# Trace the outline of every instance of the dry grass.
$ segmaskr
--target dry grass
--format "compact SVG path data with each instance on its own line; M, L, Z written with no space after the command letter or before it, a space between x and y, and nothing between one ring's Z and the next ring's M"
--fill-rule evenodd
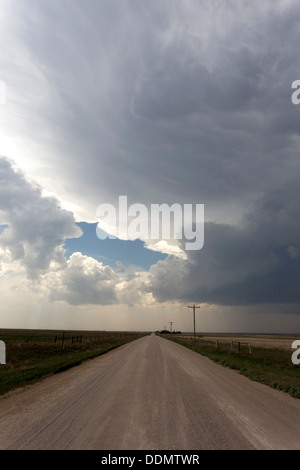
M64 337L64 342L62 341L63 331L41 330L14 330L0 329L0 339L4 341L6 345L6 365L0 365L0 395L5 393L11 389L31 383L45 376L60 372L69 368L77 365L84 361L100 355L146 334L145 333L131 332L81 331L66 331Z
M165 335L170 339L192 349L197 352L210 358L218 363L236 370L252 379L288 393L296 398L300 398L300 365L293 364L291 358L292 354L295 350L291 348L291 344L296 338L296 336L289 336L283 337L279 336L259 335L208 335L197 335L196 340L190 335ZM240 342L240 348L238 348L237 342ZM236 343L231 345L232 340Z
M275 348L276 349L291 350L291 346L294 340L299 338L299 336L271 335L221 335L201 335L202 339L205 339L209 341L218 341L227 343L231 343L233 341L239 341L243 343L247 343L254 347L257 347L271 349Z

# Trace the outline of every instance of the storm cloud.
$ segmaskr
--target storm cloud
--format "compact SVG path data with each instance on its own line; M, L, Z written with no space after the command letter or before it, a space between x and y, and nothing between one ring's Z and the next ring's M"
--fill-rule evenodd
M49 287L52 301L64 300L75 305L86 303L109 305L114 302L138 303L146 292L158 302L191 301L233 306L275 303L282 305L299 303L299 276L300 250L298 182L299 178L300 108L292 103L292 83L299 78L300 4L295 0L267 0L263 2L190 0L182 2L163 0L142 1L138 0L90 0L84 3L75 0L31 0L29 9L22 0L1 0L4 26L0 28L0 40L5 46L0 55L1 81L6 85L6 104L1 107L0 122L1 128L0 153L10 158L25 176L13 172L5 159L0 166L3 183L1 189L2 223L9 226L0 236L1 245L13 259L23 262L30 278L49 273ZM169 252L168 258L155 264L144 276L121 279L122 274L78 253L66 261L62 247L64 239L80 235L73 222L97 223L96 208L103 203L117 204L120 195L127 195L129 204L185 203L205 204L205 241L201 251L185 251L185 256L176 256L185 241L177 244L148 243L148 247ZM56 261L59 268L54 274L51 267ZM42 190L54 197L42 197ZM28 181L38 181L39 188Z
M150 288L153 294L160 302L168 300L180 300L202 302L223 305L249 305L273 303L300 303L299 285L300 281L300 230L299 215L300 196L298 190L298 178L294 178L282 187L268 192L257 200L251 212L246 214L242 225L219 224L210 222L205 224L205 244L201 251L187 251L187 260L177 260L173 255L151 267L150 274ZM299 313L297 306L295 312Z
M32 0L30 12L19 0L11 6L5 1L9 28L2 32L7 45L2 61L10 66L3 67L8 93L3 132L13 126L25 139L44 151L26 156L31 165L30 172L50 190L54 190L73 206L78 219L96 221L96 206L103 202L116 202L120 194L127 194L131 202L194 202L206 204L206 216L209 220L228 221L239 217L256 195L294 172L298 164L297 142L299 111L291 102L291 85L297 74L300 6L294 1L264 2L258 5L242 2L184 2L154 1L147 4L135 1L113 2L91 0L84 5L68 0L48 3ZM15 152L18 165L29 171L22 156ZM82 189L79 203L78 188Z

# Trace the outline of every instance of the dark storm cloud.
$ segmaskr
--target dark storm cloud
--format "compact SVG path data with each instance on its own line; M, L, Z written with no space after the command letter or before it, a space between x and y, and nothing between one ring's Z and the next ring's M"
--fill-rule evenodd
M300 4L292 0L253 2L236 1L220 2L195 1L177 2L164 0L140 1L98 1L78 2L71 0L31 1L30 8L19 0L4 3L8 12L8 28L0 33L6 47L1 60L8 97L12 96L11 107L7 107L4 127L6 134L21 136L25 142L33 142L43 151L27 155L32 168L41 168L36 174L49 190L48 175L52 176L54 184L78 207L78 218L84 213L96 218L96 207L103 202L116 202L121 194L128 195L129 203L186 202L205 204L206 226L204 248L198 252L188 252L188 261L171 257L151 268L151 288L157 300L184 299L229 304L298 301L299 257L298 197L300 108L291 103L291 82L300 78L299 37ZM42 161L49 170L46 176ZM239 225L230 225L234 218Z
M94 218L97 205L104 200L115 202L120 194L127 194L133 202L186 201L206 203L207 214L220 213L220 205L235 203L242 211L257 191L262 192L267 184L276 186L279 179L292 173L291 162L295 157L294 135L298 133L299 111L291 102L291 84L298 70L298 23L300 7L296 2L264 2L260 5L246 2L186 2L154 1L149 3L132 1L114 2L89 0L86 4L66 0L50 2L32 1L30 11L24 8L23 2L16 2L12 30L23 58L25 82L31 92L24 111L28 135L32 134L32 124L38 125L57 172L57 178L70 197L76 199L80 185L82 204ZM4 79L22 93L22 67L11 64L11 70L17 71L19 79L8 74ZM222 219L233 216L227 212ZM42 137L34 135L36 143Z
M205 223L205 246L199 251L187 251L188 259L178 261L172 256L152 267L150 289L158 301L185 299L185 301L207 302L222 305L249 305L265 303L300 303L300 225L298 216L299 212L300 198L298 191L298 179L294 178L288 185L271 191L266 195L258 199L251 213L246 215L243 227L225 224Z

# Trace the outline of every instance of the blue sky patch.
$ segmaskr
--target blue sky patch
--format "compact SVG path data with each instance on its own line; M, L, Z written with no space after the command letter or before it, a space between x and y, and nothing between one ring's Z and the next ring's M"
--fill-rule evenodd
M153 251L146 248L141 240L130 241L115 239L110 239L100 240L97 236L96 231L97 223L93 224L82 222L77 224L81 229L83 234L80 238L68 239L65 242L66 257L68 258L75 252L80 252L84 255L92 257L114 268L118 267L116 262L120 262L126 267L141 270L149 270L150 266L157 263L159 260L163 260L168 256L162 253Z

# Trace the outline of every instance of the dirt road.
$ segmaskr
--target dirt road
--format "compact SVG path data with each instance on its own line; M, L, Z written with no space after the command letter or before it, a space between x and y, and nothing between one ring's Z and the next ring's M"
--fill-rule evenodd
M14 393L0 401L0 449L60 449L147 450L257 449L300 449L300 401L280 392L252 381L232 370L227 369L192 351L170 341L152 335L137 340L105 355Z

